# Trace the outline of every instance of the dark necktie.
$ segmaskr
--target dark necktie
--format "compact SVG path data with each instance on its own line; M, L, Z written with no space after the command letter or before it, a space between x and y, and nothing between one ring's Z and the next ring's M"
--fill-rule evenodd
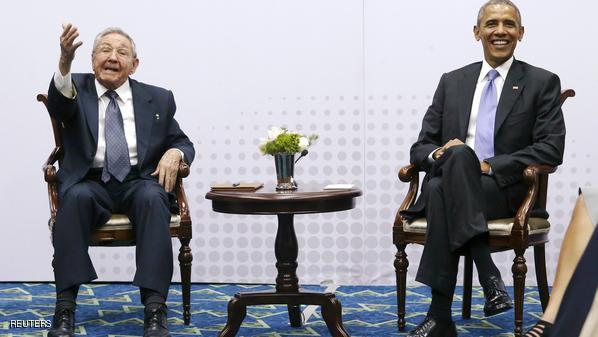
M124 131L123 120L120 109L116 100L118 94L112 90L108 90L105 94L110 100L105 115L105 136L106 146L104 167L101 178L104 183L108 182L113 175L119 182L123 181L130 171L130 161L128 147Z
M481 96L479 109L476 122L475 142L474 149L480 161L494 156L494 134L495 118L498 101L496 87L493 81L500 75L494 68L488 72L487 77L488 81L484 87Z

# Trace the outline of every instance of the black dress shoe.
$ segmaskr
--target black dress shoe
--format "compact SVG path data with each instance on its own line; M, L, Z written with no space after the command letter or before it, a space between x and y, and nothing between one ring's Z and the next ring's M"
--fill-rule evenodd
M144 337L170 337L170 335L167 326L167 309L166 305L162 304L156 305L151 304L145 308L144 313Z
M432 317L427 316L422 323L421 323L414 329L409 332L406 336L409 337L456 337L457 335L456 326L452 320L441 321L436 319Z
M52 325L48 333L47 337L74 337L74 324L75 326L74 317L74 310L64 308L56 311L54 315Z
M509 310L513 307L512 301L506 290L505 286L502 280L498 277L494 276L491 276L482 284L486 301L485 300L484 311L486 317L492 316L503 312Z

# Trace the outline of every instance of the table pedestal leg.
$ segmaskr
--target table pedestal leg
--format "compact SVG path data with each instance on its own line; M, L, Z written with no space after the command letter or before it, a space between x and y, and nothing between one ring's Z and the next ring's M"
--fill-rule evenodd
M227 322L225 326L218 336L221 337L234 337L237 333L246 315L246 304L242 303L237 293L234 298L229 301L228 306L228 313Z
M246 307L250 305L273 304L287 304L290 324L294 327L298 327L302 325L300 306L302 304L321 306L322 316L333 337L350 337L342 323L342 310L340 302L336 299L335 295L330 293L319 293L300 291L296 271L297 267L298 245L293 222L293 214L278 214L278 229L275 242L276 267L278 271L276 279L276 292L259 292L239 293L229 302L227 323L218 337L232 337L236 335L246 314Z
M299 291L298 278L296 274L296 270L298 265L296 261L298 256L298 245L293 222L294 218L293 214L280 214L278 217L278 228L275 243L275 256L277 260L276 265L278 272L276 279L276 288L277 292L286 293L296 293ZM302 322L300 310L300 306L296 305L288 305L289 320L292 327L297 327L301 326Z

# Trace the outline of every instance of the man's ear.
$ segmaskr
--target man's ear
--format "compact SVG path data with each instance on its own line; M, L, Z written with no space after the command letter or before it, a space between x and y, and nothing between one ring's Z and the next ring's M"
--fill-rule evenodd
M474 25L473 30L474 36L476 40L476 41L480 41L480 30L478 26L476 25Z
M524 34L524 30L525 32L524 26L521 26L520 29L518 39L520 41L522 41Z
M134 74L139 64L139 59L137 58L135 58L133 62L133 69L131 71L129 75L130 75Z

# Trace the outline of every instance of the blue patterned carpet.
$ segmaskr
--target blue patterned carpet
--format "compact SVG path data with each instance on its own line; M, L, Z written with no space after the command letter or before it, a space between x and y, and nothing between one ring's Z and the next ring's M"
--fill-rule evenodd
M128 284L92 284L81 287L76 315L78 336L141 336L143 328L143 308L139 301L138 288ZM55 296L53 283L0 283L0 336L45 336L47 329L42 327L52 319ZM396 327L396 300L394 286L345 286L339 288L336 293L343 306L343 319L345 327L353 337L366 336L401 336ZM269 285L192 285L192 323L189 327L182 324L180 285L172 285L169 297L169 326L174 337L188 335L216 337L226 321L227 302L234 293L241 291L269 290L273 287ZM331 336L317 310L304 327L298 329L289 327L286 306L258 306L250 307L238 336L280 337L285 336ZM453 316L459 329L459 336L465 337L480 336L512 336L513 322L513 311L485 319L482 312L483 304L483 295L480 288L474 288L472 318L468 320L461 320L460 313L462 288L458 288L453 307ZM430 300L427 287L415 287L408 290L407 317L408 329L421 321L425 315ZM541 310L536 287L531 287L526 290L524 313L525 326L530 326L538 319ZM307 289L322 290L314 286Z

